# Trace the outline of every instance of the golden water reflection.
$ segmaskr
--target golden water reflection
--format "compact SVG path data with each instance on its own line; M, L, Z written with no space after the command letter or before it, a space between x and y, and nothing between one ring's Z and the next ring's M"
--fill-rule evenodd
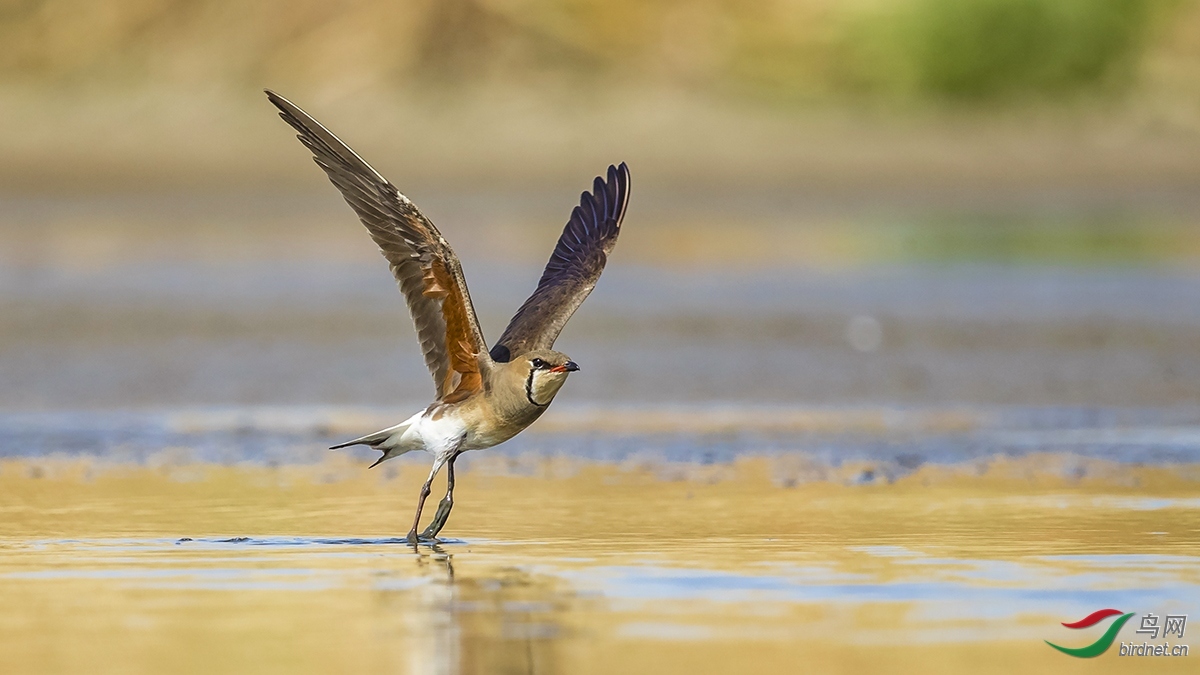
M1003 672L1031 667L1059 672L1127 672L1130 665L1113 653L1084 663L1049 650L1043 639L1081 645L1080 637L1057 625L1109 605L1126 611L1195 612L1200 605L1200 500L1187 471L1130 466L1119 479L1057 479L1026 461L967 476L930 466L889 485L801 484L787 489L769 481L767 460L743 460L714 480L662 480L651 471L593 464L559 477L520 477L471 470L460 479L460 500L443 546L413 548L398 539L420 471L408 466L391 478L337 464L272 468L198 465L150 468L17 459L0 467L0 672L87 672L654 673L835 671ZM1156 660L1158 672L1195 668L1190 658Z

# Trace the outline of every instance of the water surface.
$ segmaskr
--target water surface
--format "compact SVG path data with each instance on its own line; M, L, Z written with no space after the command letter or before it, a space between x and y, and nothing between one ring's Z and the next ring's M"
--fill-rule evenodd
M789 207L646 204L598 287L557 344L583 366L535 427L500 447L464 456L446 543L414 548L402 542L429 457L412 455L368 471L372 450L325 451L327 446L397 422L427 404L433 390L387 268L334 194L327 199L18 201L0 208L0 673L286 672L537 673L878 672L1127 672L1134 667L1193 672L1196 656L1131 663L1113 650L1092 661L1074 660L1043 643L1083 646L1097 635L1060 626L1106 606L1140 614L1200 613L1200 279L1190 268L1113 263L1106 257L1139 242L1191 255L1194 227L1142 228L1144 221L1046 230L1039 221L912 227L890 222L797 222ZM536 215L500 200L436 196L421 200L461 254L486 334L495 337L534 283L566 208L536 199ZM1097 233L1103 266L1043 255L1087 240ZM1131 621L1120 639L1138 640Z
M1103 607L1157 613L1194 611L1200 602L1200 500L1178 471L1129 466L1083 476L1058 476L1054 456L1038 455L963 469L928 465L889 483L821 480L780 485L780 459L746 458L724 465L681 464L532 461L534 471L480 459L460 477L457 507L443 545L413 548L400 541L423 466L403 463L398 471L368 473L348 458L304 465L110 464L94 459L7 460L0 471L0 626L0 659L8 672L330 672L728 672L733 668L785 673L804 663L835 671L874 669L957 672L968 661L975 670L1005 672L1014 667L1069 669L1078 665L1041 642L1083 643L1060 625ZM1086 666L1103 671L1127 669L1124 659L1111 654ZM1155 666L1188 670L1188 659L1165 659Z

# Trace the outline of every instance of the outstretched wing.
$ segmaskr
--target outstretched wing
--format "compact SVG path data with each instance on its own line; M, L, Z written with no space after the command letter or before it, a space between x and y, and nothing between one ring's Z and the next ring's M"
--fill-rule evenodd
M617 240L629 197L630 180L627 166L623 162L617 167L609 166L606 180L597 176L591 193L582 193L579 206L574 209L534 293L521 306L490 353L495 361L506 361L532 350L550 348L571 316L593 289Z
M297 131L299 140L313 153L315 162L322 168L356 213L387 260L406 300L415 325L427 365L434 380L438 399L444 402L459 401L482 389L481 366L490 362L458 258L433 224L396 188L332 133L294 104L267 89L267 97L280 111L280 117Z

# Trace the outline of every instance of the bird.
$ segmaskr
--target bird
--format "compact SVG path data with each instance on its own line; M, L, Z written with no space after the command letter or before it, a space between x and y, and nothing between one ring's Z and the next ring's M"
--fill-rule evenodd
M412 527L405 539L410 543L437 542L454 504L454 462L463 452L488 448L507 441L534 423L545 412L578 364L552 347L564 326L594 288L618 239L630 194L630 172L625 162L609 166L605 176L595 177L591 191L582 192L532 294L517 311L498 340L488 349L473 305L459 258L439 231L408 198L333 133L293 103L269 89L264 92L361 221L387 261L410 311L426 364L435 384L435 401L397 425L336 445L331 450L363 444L383 453L370 467L418 449L433 455L432 468L420 491ZM447 470L447 491L427 528L418 535L421 514L433 481L444 465Z

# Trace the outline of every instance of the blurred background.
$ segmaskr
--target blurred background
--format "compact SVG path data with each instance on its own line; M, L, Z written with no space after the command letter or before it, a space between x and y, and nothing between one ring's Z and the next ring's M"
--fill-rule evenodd
M578 405L706 404L832 406L980 405L1186 407L1200 399L1200 5L1186 0L782 0L768 3L497 0L288 2L13 0L0 11L0 406L11 411L98 410L254 405L382 406L392 411L423 404L431 392L401 299L367 235L260 92L267 86L290 98L342 136L436 221L463 259L487 337L494 339L533 284L579 192L610 163L629 162L635 185L625 233L602 283L558 343L584 366L562 401Z
M1200 2L1193 0L275 0L0 0L0 608L0 665L2 672L688 672L793 672L797 662L828 672L1035 672L1072 661L1043 642L1083 643L1059 625L1105 607L1183 616L1200 605ZM446 549L399 545L430 458L419 452L367 472L374 450L325 451L326 446L405 420L434 394L402 297L364 228L265 98L263 87L287 96L343 138L433 219L461 257L486 337L494 340L534 285L579 195L611 163L628 162L633 188L621 239L598 286L555 344L581 365L548 413L518 438L463 459ZM1089 672L1124 672L1113 654L1084 664ZM1188 659L1165 659L1158 669L1195 672Z
M831 671L1015 671L1070 661L1043 640L1085 640L1059 626L1104 606L1184 615L1200 602L1200 0L0 0L0 608L0 670L24 673L317 670L514 673L793 671L796 662ZM621 239L599 284L555 345L582 366L544 418L510 442L464 458L446 549L397 546L428 463L424 452L366 471L373 449L324 450L424 409L434 394L400 292L364 228L265 98L263 88L278 91L328 126L419 205L460 255L486 336L494 340L533 287L577 198L610 163L629 162L633 188Z

